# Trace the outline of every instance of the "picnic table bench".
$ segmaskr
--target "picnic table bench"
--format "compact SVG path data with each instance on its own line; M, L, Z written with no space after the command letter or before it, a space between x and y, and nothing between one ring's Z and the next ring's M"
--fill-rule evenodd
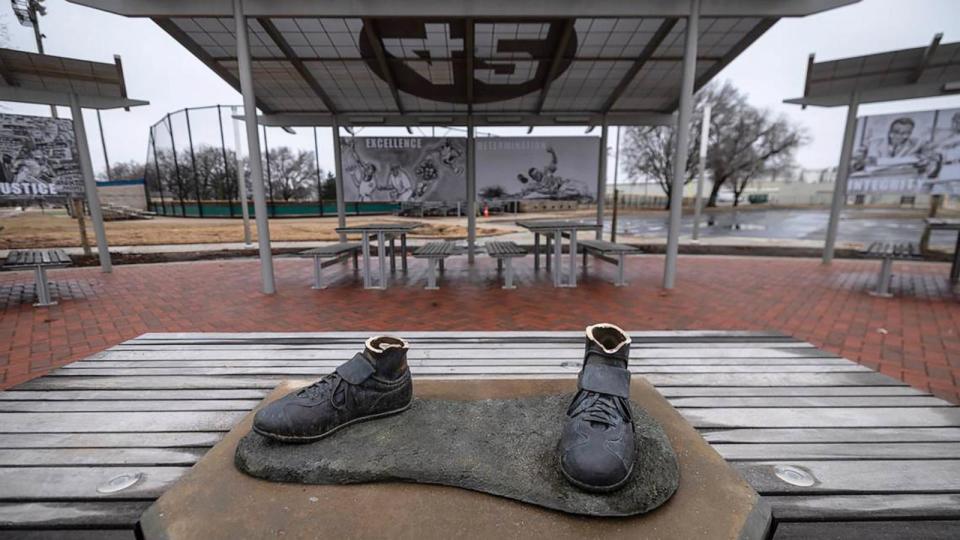
M514 242L510 241L487 241L485 247L488 255L497 260L498 272L503 271L504 261L506 265L506 271L504 275L504 289L514 289L512 259L526 256L526 250Z
M617 265L617 278L615 282L615 286L625 286L626 284L624 277L624 256L628 254L637 254L642 252L639 248L625 244L620 244L602 240L581 240L580 245L583 251L583 261L584 271L587 272L587 257L588 253L602 261Z
M769 332L694 331L632 331L631 372L647 378L772 507L775 523L774 538L957 538L960 527L960 409L892 378L789 337ZM133 527L142 512L192 466L283 379L312 380L353 356L369 332L330 333L147 333L0 394L0 537L134 539ZM576 378L583 355L583 332L398 332L412 343L408 359L415 378Z
M439 288L437 284L437 265L439 261L439 270L444 271L444 261L448 257L460 254L460 249L454 242L442 241L434 241L420 246L413 254L414 258L420 258L427 259L428 263L428 271L427 276L428 282L425 288L429 290L434 290Z
M868 293L872 295L887 298L894 296L888 291L892 277L892 263L894 259L903 260L918 260L922 258L917 245L909 242L900 243L882 242L872 242L863 252L864 257L872 259L881 259L881 264L876 289Z
M46 274L46 268L64 267L71 265L72 261L63 249L35 249L31 250L14 250L10 251L3 265L2 270L18 270L28 268L33 268L35 273L35 284L37 301L33 306L44 307L56 305L57 301L52 301L49 290L49 285Z
M353 242L340 242L342 243L333 244L307 250L300 253L300 257L312 257L314 260L314 282L313 289L325 289L326 287L322 278L323 259L334 259L329 263L334 263L346 256L352 255L354 268L358 268L358 255L361 250L362 244Z

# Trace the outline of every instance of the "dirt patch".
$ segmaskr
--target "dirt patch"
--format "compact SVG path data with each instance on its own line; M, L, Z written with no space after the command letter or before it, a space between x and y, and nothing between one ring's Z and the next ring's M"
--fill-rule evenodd
M159 217L151 220L106 222L105 227L109 244L114 245L152 245L222 243L240 242L244 238L241 219L202 219ZM13 249L55 247L77 247L81 245L77 222L60 209L46 212L30 211L0 218L0 249ZM274 219L270 221L271 240L276 241L335 241L338 237L336 231L337 221L335 217L323 218ZM429 221L409 236L417 238L466 239L467 227L455 221ZM370 216L361 218L349 217L349 224L357 224L378 221L419 221L389 216ZM477 228L477 236L490 236L511 233L511 228L486 226ZM93 243L94 233L88 222L87 233ZM254 241L257 231L252 227Z

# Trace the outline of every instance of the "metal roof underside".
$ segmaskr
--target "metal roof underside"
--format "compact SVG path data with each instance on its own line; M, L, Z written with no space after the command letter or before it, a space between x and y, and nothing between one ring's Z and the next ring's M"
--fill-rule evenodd
M804 97L786 100L787 103L828 107L849 105L853 92L857 93L858 103L867 103L939 96L957 92L960 88L960 42L941 44L938 34L928 46L814 63L812 54L807 71Z
M145 105L147 101L133 100L127 97L120 58L116 55L114 63L103 63L0 48L0 100L20 102L69 106L71 94L77 96L81 107L87 108L104 109Z
M668 123L679 102L687 2L648 0L642 3L620 0L485 1L381 0L243 0L249 34L255 95L266 125L329 125L335 117L342 124L401 125L462 123L470 115L477 124L528 125L618 123ZM127 16L149 17L239 92L238 64L232 2L221 0L194 1L178 0L70 0L74 2ZM859 0L702 0L695 88L703 86L780 18L805 15L853 3Z

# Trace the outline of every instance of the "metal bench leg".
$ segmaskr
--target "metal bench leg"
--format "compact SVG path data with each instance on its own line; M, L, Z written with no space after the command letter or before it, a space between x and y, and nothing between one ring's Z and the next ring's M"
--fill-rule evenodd
M586 275L586 272L588 261L587 259L588 251L585 247L582 251L582 265L584 269Z
M384 234L382 231L377 233L378 247L379 278L378 284L380 289L387 289L387 278L385 258L385 241Z
M577 232L575 229L570 232L569 245L569 274L568 286L574 288L577 286Z
M534 232L534 268L535 272L539 270L540 262L540 237L539 233Z
M358 259L359 251L357 250L353 250L352 255L353 262L353 266L354 270L358 269L359 267Z
M503 271L503 259L498 257L497 260L497 269L498 273Z
M363 266L362 271L364 288L367 289L372 288L370 272L370 253L369 238L365 231L362 235L362 244Z
M870 294L878 297L889 298L893 296L889 291L889 285L891 280L892 258L890 257L885 257L882 261L876 289L868 292Z
M407 258L406 233L402 233L401 236L401 267L403 272L406 273L408 269Z
M322 279L322 263L320 257L314 257L314 284L312 288L316 290L325 289L326 287Z
M439 269L441 273L445 271L445 258L440 258L439 261Z
M549 234L545 234L545 250L546 254L545 259L545 268L548 273L552 270L552 258L554 254L551 245L552 239ZM556 280L554 280L555 284L556 286Z
M554 241L553 251L554 263L555 264L553 278L554 276L554 287L562 287L562 261L561 263L562 255L562 238L561 233L558 229L554 234L553 242ZM548 258L548 269L550 264Z
M507 257L506 262L506 267L504 279L504 289L514 289L516 288L513 282L513 273L512 258Z
M390 259L390 270L391 274L396 272L396 246L395 237L392 235L389 241Z
M428 264L427 283L426 290L434 290L438 289L437 282L436 262L437 262L435 258L428 258Z
M45 267L39 265L35 267L35 287L37 299L37 303L33 304L36 307L46 307L56 305L57 302L52 301L50 297L49 286L47 279Z
M627 285L624 279L624 253L620 252L622 253L618 253L617 274L617 280L615 284L616 286L621 287Z

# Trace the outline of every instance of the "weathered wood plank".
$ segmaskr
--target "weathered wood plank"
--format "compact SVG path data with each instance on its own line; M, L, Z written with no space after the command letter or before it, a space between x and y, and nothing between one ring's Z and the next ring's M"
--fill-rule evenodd
M332 372L335 366L290 367L286 366L264 367L194 367L183 366L156 368L105 368L87 367L79 369L62 368L49 373L47 377L76 377L141 375L145 376L196 375L287 375L303 377L314 377ZM854 364L844 366L643 366L630 366L629 371L638 374L705 374L709 373L726 374L759 374L766 373L775 374L802 373L806 374L845 373L876 373L868 368ZM411 373L415 376L450 375L480 375L497 374L501 375L554 374L578 374L581 368L580 364L531 366L505 365L488 366L464 365L419 365L415 363L410 365Z
M133 529L59 529L37 530L6 530L0 529L0 540L137 540Z
M137 389L197 389L201 388L226 389L274 388L280 380L291 379L307 380L311 377L279 376L275 375L245 376L146 376L81 377L45 377L29 381L17 387L18 390L62 389L126 390ZM736 387L754 386L761 387L796 387L889 386L906 386L901 382L881 374L871 373L841 373L821 374L807 373L785 374L652 374L645 377L654 386ZM457 371L453 376L434 378L475 378L476 376ZM540 378L563 378L558 374L540 375ZM508 374L500 378L517 378L517 374ZM577 374L574 370L566 377L572 377Z
M772 507L775 518L779 520L825 520L836 521L851 520L923 518L936 519L960 518L960 494L954 494L861 495L774 496L763 497Z
M0 434L0 448L21 449L48 448L157 448L201 447L211 447L221 440L225 433L224 431L212 432L162 432L154 433L141 431L126 433L30 433Z
M61 391L53 390L8 390L0 393L0 402L7 401L41 401L112 400L132 401L140 400L260 400L269 393L264 390L231 390L65 390Z
M247 413L243 411L191 411L189 412L129 412L119 413L97 412L55 413L0 413L0 433L75 433L185 431L228 431Z
M259 404L259 400L145 400L123 401L0 401L0 413L7 412L113 412L152 411L225 411L232 410L249 411Z
M809 428L789 429L752 429L700 430L701 436L710 444L735 443L860 443L865 442L876 443L925 442L960 442L960 428L956 427L940 428Z
M769 408L823 407L955 407L948 402L932 396L876 396L864 397L854 396L850 397L844 396L837 397L829 396L789 397L777 396L779 397L690 397L669 399L673 407L692 408L762 407Z
M836 443L824 444L816 443L782 444L713 444L712 447L722 456L729 461L807 460L896 459L960 459L960 443L927 443L906 442L902 443Z
M358 348L342 349L303 350L280 349L267 352L254 347L238 350L192 350L174 351L108 350L95 355L97 359L118 361L188 359L203 360L260 360L268 358L272 360L325 359L344 361L357 352ZM631 350L631 361L642 362L646 359L689 358L761 358L836 358L836 355L815 349L742 348L713 349L705 355L704 349L650 349L636 348ZM511 348L465 349L409 349L408 358L413 360L437 358L446 359L490 359L497 358L508 359L525 358L570 359L582 361L583 351L582 346L578 347L551 349L525 349L521 351Z
M950 427L960 425L960 408L926 407L908 408L893 408L876 407L872 408L794 408L790 409L734 408L719 408L709 409L695 408L678 410L694 427L701 428L788 428L833 427L867 428L872 427Z
M334 360L316 359L277 360L268 359L222 360L178 359L173 354L167 360L128 360L88 359L67 364L63 369L83 369L128 368L133 369L167 367L309 367L320 369L332 369L343 363L343 359ZM755 369L784 367L785 368L854 367L858 370L864 370L862 366L841 358L827 358L717 359L689 358L687 359L651 359L632 367L638 368L695 367L712 368L735 367ZM449 358L443 359L408 359L410 366L550 366L562 365L579 367L583 361L579 359L544 358L474 359Z
M32 527L48 529L54 528L127 527L133 526L152 501L108 501L86 502L46 502L14 503L0 503L0 528L16 525L23 528Z
M787 522L778 524L772 540L805 540L813 538L827 540L902 540L908 538L930 540L954 540L960 536L960 520L933 520L931 521L885 521L863 522L819 522L815 523Z
M188 471L189 467L170 466L164 467L26 467L0 468L0 501L19 502L53 500L87 500L108 499L147 500L157 498L182 475ZM115 493L99 493L98 487L105 486L109 480L120 475L135 475L141 473L142 479L131 487Z
M283 338L288 339L317 339L364 340L373 335L384 334L401 335L408 339L427 338L457 339L480 338L491 340L540 338L552 340L566 338L570 339L583 338L584 334L583 330L567 331L399 331L377 332L371 331L349 332L186 332L143 333L134 340L150 339L155 340L236 339L257 340ZM676 330L672 331L658 330L626 330L632 339L653 338L670 338L689 337L716 338L766 337L796 341L783 333L764 331L696 330Z
M686 397L787 397L814 397L827 396L850 397L897 396L929 396L929 394L907 386L859 386L837 387L786 387L782 386L764 387L727 387L667 386L661 385L656 388L663 395L669 398Z
M788 461L736 462L731 463L760 494L837 493L955 493L960 482L960 460L916 460L818 461L792 460ZM797 486L780 479L776 474L776 468L787 466L804 471L815 479L812 486Z
M702 349L706 350L738 348L814 349L814 345L804 342L727 341L723 342L681 341L670 340L634 342L631 349ZM517 341L506 343L466 341L446 342L418 341L414 340L411 344L413 350L474 349L508 348L516 350L541 349L567 349L577 346L571 342L523 342ZM250 347L249 343L238 344L226 341L196 342L182 345L180 341L167 341L157 342L130 340L105 349L110 351L129 350L180 351L203 350L242 350ZM317 342L263 343L256 344L259 350L359 350L362 346L362 340L352 344L342 342L334 343L315 341Z
M21 449L0 449L0 467L40 466L49 467L96 465L110 466L115 465L138 466L153 466L170 465L193 466L208 448L180 448L176 449L144 448L84 448L82 449L32 449L28 451Z

